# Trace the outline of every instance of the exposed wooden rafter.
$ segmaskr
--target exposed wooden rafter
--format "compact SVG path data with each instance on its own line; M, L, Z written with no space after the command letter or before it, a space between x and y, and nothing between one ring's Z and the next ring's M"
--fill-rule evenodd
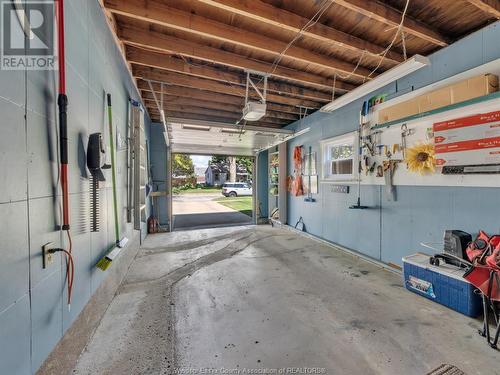
M361 54L364 50L369 54L376 55L381 54L386 48L325 25L318 23L304 30L302 30L309 20L296 14L270 5L260 0L196 0L202 3L227 11L247 17L260 22L275 26L282 29L298 33L301 32L303 36L340 47ZM389 51L386 56L386 59L394 63L398 63L404 61L403 56L393 51Z
M401 12L375 0L335 0L336 3L344 7L368 17L396 28L401 22ZM447 38L423 23L414 19L407 15L403 25L404 32L415 36L437 45L445 47L449 44L448 38Z
M196 64L191 64L181 59L153 51L149 51L129 46L126 53L127 59L131 63L174 72L186 74L202 78L206 78L225 82L229 82L232 84L244 86L246 82L246 75L225 71L211 66ZM320 91L284 83L268 80L268 91L283 95L288 95L312 100L316 100L328 102L331 98L331 93L327 93ZM352 88L356 86L348 85ZM346 90L337 90L344 92Z
M169 117L173 117L183 119L188 119L210 121L231 124L235 124L234 118L230 118L219 116L215 116L203 114L195 114L190 112L174 111L166 111L167 121ZM262 121L254 122L250 124L257 126L262 126L274 128L280 128L283 126L281 124L269 123ZM154 108L149 106L148 111L152 115L153 119L158 120L160 117L159 112Z
M177 108L185 108L189 107L204 108L233 113L241 116L242 110L242 106L214 102L204 101L193 99L171 96L165 96L163 103L165 109L173 110ZM272 111L266 111L266 117L280 119L290 121L294 121L299 119L298 115L291 114ZM150 103L156 103L150 94L143 97L144 101Z
M130 0L126 1L116 0L105 0L106 5L110 11L125 16L183 31L252 49L276 56L281 54L287 48L287 43L229 25L212 20L195 14L184 12L155 0ZM366 79L372 78L370 70L362 67L357 68L351 63L329 56L316 53L310 50L290 45L286 51L285 56L325 69L343 74L351 74L355 77Z
M404 46L409 55L416 53L426 55L489 23L494 19L500 19L500 0L447 0L411 1L404 18L403 28L404 34L398 36L396 47L386 51L402 19L405 0L398 2L390 0L329 0L325 2L308 0L97 0L103 5L103 10L152 119L160 120L157 103L161 95L167 116L192 120L211 120L233 124L240 118L245 102L247 73L267 76L267 112L261 122L262 126L281 127L315 111L331 100L351 91L368 79L375 77L371 72L376 65L378 74L404 61L400 43L405 40ZM257 88L264 89L264 81L257 78ZM258 99L256 92L250 89L250 99ZM320 4L332 6L323 13ZM321 14L319 20L310 16Z
M145 67L133 65L133 75L138 78L143 78L143 79L169 83L180 86L196 88L214 92L228 94L241 97L245 97L245 87L237 86L206 79L199 78L171 72L157 70ZM313 101L277 95L268 93L267 96L267 101L277 103L298 106L302 106L314 108L319 108L321 104Z
M229 111L225 110L219 110L215 109L205 108L201 106L192 105L190 106L176 106L173 108L166 108L164 109L166 113L173 111L178 112L189 113L219 117L224 117L229 119L233 119L235 122L241 118L243 114ZM273 124L285 125L289 123L291 119L281 119L266 115L261 121L266 123ZM155 103L149 103L151 108L155 108Z
M470 3L478 8L484 12L497 19L500 19L500 1L498 0L466 0Z
M196 99L205 102L211 102L226 105L231 105L238 106L242 110L244 103L244 99L236 96L205 91L195 88L190 88L178 86L166 85L163 90L163 94L183 98ZM304 111L297 107L273 103L267 103L267 108L272 111L294 114L299 114ZM147 83L142 80L138 80L138 86L141 90L143 98L153 99L153 96ZM152 82L153 88L157 94L157 98L160 94L160 86L158 83Z
M160 33L122 26L120 28L120 38L127 44L156 49L160 51L178 54L239 69L265 72L269 70L271 64L264 62L250 59L238 54L229 52L214 48L201 44L173 37ZM280 66L278 66L271 75L283 79L290 80L304 84L326 89L332 89L334 81L325 77ZM342 83L336 82L336 87Z

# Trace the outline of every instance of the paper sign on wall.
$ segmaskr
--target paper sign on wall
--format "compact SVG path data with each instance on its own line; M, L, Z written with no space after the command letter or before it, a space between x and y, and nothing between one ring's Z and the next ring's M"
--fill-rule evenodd
M500 163L500 111L497 111L488 113L476 115L435 123L433 126L437 164L443 166L454 166L496 164Z

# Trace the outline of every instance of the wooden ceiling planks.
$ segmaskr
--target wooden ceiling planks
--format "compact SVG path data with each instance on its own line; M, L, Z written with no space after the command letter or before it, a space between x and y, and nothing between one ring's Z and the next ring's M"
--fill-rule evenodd
M190 63L188 60L167 55L130 46L126 51L127 60L131 63L174 72L231 83L232 84L244 86L246 83L246 75L226 71L213 67L208 64L202 64ZM320 91L289 84L277 81L269 80L268 85L268 89L270 92L297 97L301 97L305 99L324 101L328 102L331 98L331 92ZM351 85L343 85L343 90L338 90L343 92L356 86ZM257 86L262 89L263 85L262 83Z
M500 1L498 0L468 0L468 2L476 7L482 11L488 14L492 17L496 19L500 19Z
M125 48L125 55L147 106L154 118L159 119L159 114L149 86L143 79L153 80L153 89L158 93L160 89L159 81L169 83L164 88L164 103L170 116L195 119L204 117L232 122L239 119L244 102L246 70L270 73L268 92L268 112L263 125L282 126L295 120L303 114L303 106L313 110L331 100L334 81L336 95L350 91L358 85L404 60L402 40L398 38L383 60L379 57L394 37L406 0L336 0L329 4L325 0L103 0L106 10L113 15L116 32ZM408 55L429 53L500 17L500 0L410 0L404 26L406 51ZM303 30L311 17L321 9L325 10L318 22ZM294 38L294 44L287 45ZM319 7L326 4L326 9Z

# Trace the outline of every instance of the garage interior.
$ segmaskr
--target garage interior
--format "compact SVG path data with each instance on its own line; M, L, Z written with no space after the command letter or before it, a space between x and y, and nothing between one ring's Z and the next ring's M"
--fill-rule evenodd
M1 2L0 109L3 116L0 163L4 176L0 189L0 256L0 374L500 374L498 343L500 332L500 90L500 0L160 0L6 0ZM177 231L173 222L172 155L177 154L253 156L253 216L249 224Z

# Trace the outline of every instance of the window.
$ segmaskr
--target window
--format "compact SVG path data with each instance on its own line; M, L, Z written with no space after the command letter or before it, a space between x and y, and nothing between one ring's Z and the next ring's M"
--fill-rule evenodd
M357 151L357 132L341 136L328 139L321 141L322 151L322 181L345 181L352 180L356 177L357 173L358 152Z

